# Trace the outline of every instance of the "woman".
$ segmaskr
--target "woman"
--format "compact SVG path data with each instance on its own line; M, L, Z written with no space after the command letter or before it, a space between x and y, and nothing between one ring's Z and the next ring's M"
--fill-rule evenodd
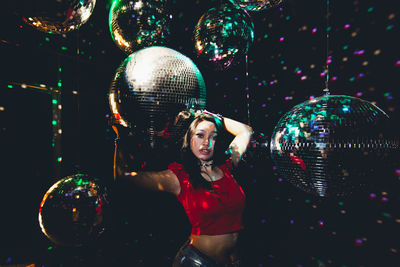
M118 177L133 182L147 189L170 192L175 195L182 204L192 225L192 230L188 241L180 248L173 263L173 267L185 266L189 267L196 266L208 267L227 266L239 266L239 261L236 250L239 232L243 227L241 216L244 210L245 198L244 193L231 174L232 166L237 166L248 145L252 132L251 127L237 121L214 114L203 110L191 123L184 137L182 148L182 163L171 163L166 170L155 172L126 172L118 171ZM231 158L226 159L226 150L219 147L223 142L217 140L223 133L224 128L234 136L227 151ZM118 138L118 130L113 126Z

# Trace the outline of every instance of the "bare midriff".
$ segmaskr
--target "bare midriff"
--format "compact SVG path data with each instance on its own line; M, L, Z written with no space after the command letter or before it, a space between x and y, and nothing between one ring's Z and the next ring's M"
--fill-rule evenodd
M218 235L195 235L191 234L190 239L192 245L205 254L212 258L222 263L226 263L233 262L237 260L237 247L239 232L234 232L226 234Z

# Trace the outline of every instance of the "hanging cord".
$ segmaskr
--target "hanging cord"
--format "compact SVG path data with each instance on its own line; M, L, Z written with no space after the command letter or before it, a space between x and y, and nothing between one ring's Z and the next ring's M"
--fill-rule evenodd
M248 55L246 52L245 59L245 65L246 71L245 69L246 81L246 85L245 89L246 93L247 109L247 123L250 127L250 97L249 93L248 78Z
M76 96L77 117L77 134L79 138L77 139L82 140L81 136L81 131L80 110L80 82L79 83L80 71L79 58L80 52L79 33L79 29L77 29L76 34L76 63L76 88L73 89L73 92ZM79 173L82 166L81 165L81 150L80 150L82 146L81 145L79 149L78 147L77 159L74 167L76 168ZM75 94L74 92L75 90L76 92Z
M325 95L330 95L329 84L329 77L330 79L329 70L329 61L330 63L329 56L329 41L330 33L329 35L330 29L329 21L330 11L330 7L329 9L330 4L330 0L327 0L326 3L326 50L325 69L325 87L323 91Z

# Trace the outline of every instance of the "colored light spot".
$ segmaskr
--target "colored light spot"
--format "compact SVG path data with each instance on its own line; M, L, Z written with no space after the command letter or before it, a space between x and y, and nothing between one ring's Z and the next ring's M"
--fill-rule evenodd
M367 11L370 13L370 11L371 13L374 9L373 5L372 7L369 7Z
M202 206L204 209L208 209L208 203L204 201L202 202Z
M356 246L360 246L363 245L363 240L359 238L356 238L355 241L354 240Z
M57 121L53 120L52 123L52 125L57 125Z
M10 89L14 87L12 85L8 85L8 89L9 87Z
M350 26L350 24L345 24L344 27L344 29L348 29Z
M279 41L282 42L286 39L284 37L280 37Z
M54 247L50 246L47 248L49 251L53 249L53 248Z
M317 28L313 28L312 30L312 34L313 34L317 32Z
M386 30L390 30L395 26L392 25L388 25L386 28Z
M61 50L65 51L69 49L65 46L63 46L62 45Z
M294 224L294 220L292 220L294 219L290 220L290 224L293 225Z
M52 104L57 104L58 103L56 99L53 99L52 102Z
M363 55L365 51L366 50L357 50L353 53L356 55Z
M283 180L284 179L280 177L279 179L278 177L278 181L280 184Z
M360 97L364 94L361 92L357 92L356 95L356 97Z
M57 160L58 162L62 162L62 157L58 157Z
M385 202L384 203L389 201L390 200L386 197L382 197L381 200L381 202Z
M348 45L344 45L342 48L343 50L347 50L349 46Z
M318 223L319 226L323 226L324 225L324 221L323 220L319 220Z
M396 169L395 172L396 175L400 175L400 169Z

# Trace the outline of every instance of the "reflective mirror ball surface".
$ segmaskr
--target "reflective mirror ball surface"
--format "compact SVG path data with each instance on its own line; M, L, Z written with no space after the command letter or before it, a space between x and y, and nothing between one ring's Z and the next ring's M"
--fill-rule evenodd
M23 19L26 23L43 32L61 34L66 33L79 28L88 21L93 12L97 0L83 0L79 1L67 0L61 0L57 1L51 0L43 0L41 1L25 1L23 9L24 11Z
M107 188L100 183L99 179L83 174L75 174L61 179L51 186L44 196L40 205L38 217L40 226L43 233L54 243L63 246L81 246L88 242L96 240L105 230L105 216L109 207L109 202Z
M302 103L294 107L279 120L272 134L270 147L271 155L279 173L289 182L304 191L321 197L330 196L346 196L364 188L370 183L374 183L373 179L380 179L377 171L384 160L388 159L399 147L399 137L393 129L387 114L371 103L354 97L338 95L331 95L316 98Z
M221 71L233 66L242 61L247 53L250 46L254 40L254 26L249 15L244 10L240 9L229 3L226 3L210 9L202 15L196 25L194 32L194 47L197 55L205 64L213 69Z
M170 48L153 46L137 51L124 60L117 70L109 90L109 104L114 117L119 119L120 124L130 128L136 143L135 144L141 157L146 158L145 153L146 147L150 150L163 149L172 146L176 147L187 128L188 110L200 110L206 108L206 89L202 75L197 67L188 57ZM153 153L152 159L161 153ZM142 160L148 162L149 158ZM138 163L140 168L143 163ZM136 159L140 155L136 154ZM181 113L186 111L186 114Z
M228 0L232 3L238 6L239 7L244 9L248 11L259 11L266 10L270 8L273 8L279 5L284 1L282 0Z
M158 46L166 44L169 33L169 26L172 16L168 11L165 0L152 0L148 1L136 0L114 0L109 13L109 27L113 40L118 47L128 55L138 50L146 47L158 45Z

